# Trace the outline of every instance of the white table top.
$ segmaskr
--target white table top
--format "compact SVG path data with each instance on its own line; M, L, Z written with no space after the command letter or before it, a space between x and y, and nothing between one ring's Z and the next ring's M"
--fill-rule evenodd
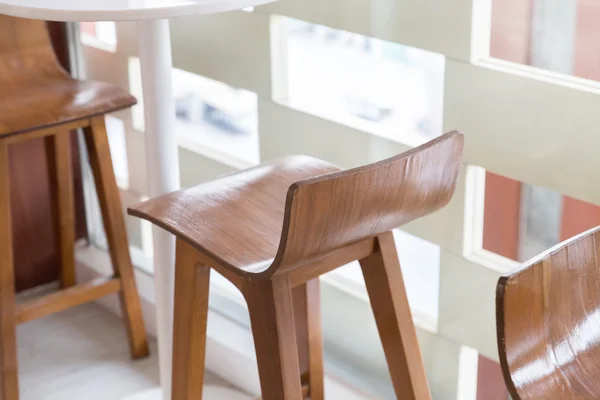
M125 21L163 19L198 14L207 14L244 8L272 2L274 0L0 0L0 14L4 14L24 18L58 21Z

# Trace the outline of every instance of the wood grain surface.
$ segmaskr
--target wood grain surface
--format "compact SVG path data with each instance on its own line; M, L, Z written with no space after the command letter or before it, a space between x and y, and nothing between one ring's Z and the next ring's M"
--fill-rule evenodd
M583 400L600 398L600 309L600 229L596 228L560 244L527 263L520 268L501 277L497 289L497 322L499 354L502 368L510 394L514 400L558 399L563 400Z

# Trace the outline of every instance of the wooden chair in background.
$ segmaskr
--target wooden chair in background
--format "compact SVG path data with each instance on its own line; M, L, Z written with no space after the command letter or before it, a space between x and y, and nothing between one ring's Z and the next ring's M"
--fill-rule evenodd
M148 355L146 336L128 246L118 188L116 184L104 120L104 114L134 105L136 100L120 88L107 83L73 80L61 67L56 59L45 22L11 17L0 15L0 398L4 400L18 400L18 384L15 328L18 324L75 306L112 293L120 293L133 358ZM59 292L21 304L16 304L14 283L13 246L11 234L11 216L8 148L13 144L42 137L46 145L54 201L59 219L56 223L62 266ZM82 127L97 188L104 223L115 273L113 277L108 277L77 285L75 277L73 187L70 157L69 132Z
M500 363L509 392L513 400L591 400L600 398L600 228L596 228L561 243L520 268L501 277L497 289L497 332Z
M454 192L461 164L463 137L459 132L451 132L422 146L395 157L362 167L343 171L329 163L306 156L291 156L223 177L219 179L153 199L129 209L130 214L147 219L177 236L174 341L173 400L197 400L202 398L210 269L214 268L240 289L248 303L264 400L297 400L308 397L312 400L323 400L324 395L319 276L355 260L360 262L397 397L404 400L431 399L391 230L410 221L436 211L448 203Z

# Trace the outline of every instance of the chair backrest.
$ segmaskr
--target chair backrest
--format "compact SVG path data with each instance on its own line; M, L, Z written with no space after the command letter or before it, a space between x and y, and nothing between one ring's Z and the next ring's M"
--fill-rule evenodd
M454 192L461 167L463 144L463 135L458 132L450 132L426 144L394 157L368 165L297 182L290 187L287 196L286 209L282 235L278 253L273 264L280 272L324 255L342 247L396 228L408 222L440 209L449 202Z
M0 14L0 84L4 90L8 87L18 87L22 81L45 81L49 79L64 78L68 77L56 58L45 21L19 18Z
M600 398L600 229L596 228L560 244L527 263L518 270L500 277L497 289L497 327L499 355L506 384L513 399L575 400Z

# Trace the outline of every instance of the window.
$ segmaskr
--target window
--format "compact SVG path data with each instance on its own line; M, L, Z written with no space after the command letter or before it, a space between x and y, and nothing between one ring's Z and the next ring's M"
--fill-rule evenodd
M556 2L550 1L535 1L531 0L515 1L493 0L493 27L491 45L491 56L560 73L593 80L600 80L600 68L599 57L596 51L600 43L598 38L600 33L597 22L600 17L600 6L597 2L581 0L572 0Z
M185 71L174 68L172 77L177 131L180 145L186 148L235 166L247 167L259 163L258 120L257 97L254 93ZM130 90L138 99L142 99L141 71L138 58L129 58ZM139 103L134 108L134 127L140 131L144 130L143 104Z
M100 22L86 22L80 23L81 40L86 45L114 52L116 50L117 40L116 24L114 22L106 21Z
M562 241L594 227L600 224L600 207L562 195L557 192L541 187L516 181L487 171L485 175L485 193L483 235L483 248L515 261L524 262Z
M223 153L232 158L240 160L249 165L259 163L257 95L249 91L232 87L223 83L181 70L173 69L173 86L175 101L175 110L177 121L177 135L187 143L196 144L206 147L210 152Z
M291 105L310 112L398 140L414 144L420 144L441 134L441 112L443 92L444 57L437 54L307 22L286 18L284 31L287 39L287 50L288 100Z

